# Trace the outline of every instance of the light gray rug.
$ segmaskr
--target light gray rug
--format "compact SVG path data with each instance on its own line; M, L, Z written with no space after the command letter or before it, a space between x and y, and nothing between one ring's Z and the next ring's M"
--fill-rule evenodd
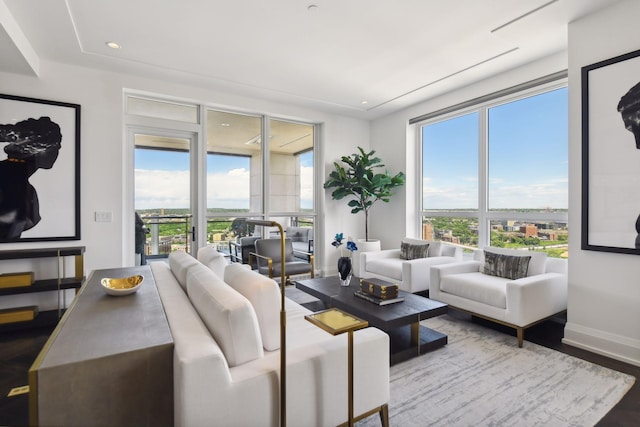
M635 378L526 341L523 348L517 348L516 338L470 322L445 315L422 322L426 326L447 334L449 342L445 347L391 367L391 397L389 406L390 424L396 426L592 426L606 414L624 395L634 383ZM380 426L380 421L376 415L357 423L358 427Z

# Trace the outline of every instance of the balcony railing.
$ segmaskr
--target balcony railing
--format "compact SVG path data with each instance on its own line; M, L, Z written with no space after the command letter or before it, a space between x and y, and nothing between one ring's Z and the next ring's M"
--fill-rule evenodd
M187 214L162 215L139 213L147 230L145 252L147 259L162 258L167 258L170 253L179 250L189 251L191 243L192 215ZM235 216L226 218L207 218L207 244L211 245L221 252L229 254L229 241L236 241L236 235L231 226ZM294 226L313 227L313 221L306 217L288 217L288 223Z

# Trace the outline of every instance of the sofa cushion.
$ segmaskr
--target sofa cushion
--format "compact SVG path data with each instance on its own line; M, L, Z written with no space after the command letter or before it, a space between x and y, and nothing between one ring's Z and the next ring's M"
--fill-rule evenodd
M223 254L219 252L211 246L206 246L199 249L197 255L197 259L203 264L210 269L220 278L224 278L225 269L228 263Z
M224 281L250 301L256 313L263 345L265 350L270 351L276 350L280 348L279 317L281 301L280 289L275 281L265 276L244 268L244 266L236 263L228 266L225 271L224 276Z
M467 299L503 309L506 309L506 286L508 279L502 278L481 273L482 272L475 272L463 274L452 274L441 277L440 286L441 291Z
M426 258L428 255L429 244L427 243L418 244L418 245L405 242L401 242L400 255L400 259L409 260L422 258Z
M402 262L398 262L398 258L375 258L367 261L366 265L367 273L371 273L379 275L400 281L402 281Z
M442 248L442 244L440 241L428 240L414 239L406 237L402 239L401 243L406 243L414 245L428 244L429 246L428 253L428 257L441 256Z
M484 255L485 251L501 254L515 256L531 256L527 273L527 277L545 273L547 257L546 253L542 252L529 251L492 247L484 250L475 251L474 258L480 261L484 264Z
M187 287L189 299L213 337L221 348L230 367L236 366L263 357L264 353L256 314L250 301L225 283L210 270L201 263L189 269L187 276Z
M486 274L511 279L519 279L527 276L528 269L531 257L529 256L515 256L493 253L486 250L484 256L485 261L483 269L483 273Z
M189 254L183 251L175 251L170 254L168 258L171 271L176 278L178 282L185 291L187 291L187 273L190 268L194 266L199 264L199 262Z

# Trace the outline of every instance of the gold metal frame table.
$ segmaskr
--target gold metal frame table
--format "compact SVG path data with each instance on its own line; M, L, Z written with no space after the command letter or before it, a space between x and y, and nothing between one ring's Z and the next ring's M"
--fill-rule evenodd
M335 336L347 332L348 334L348 417L347 426L354 426L353 401L353 331L364 328L368 326L368 322L335 308L333 308L305 316L305 319L329 333Z

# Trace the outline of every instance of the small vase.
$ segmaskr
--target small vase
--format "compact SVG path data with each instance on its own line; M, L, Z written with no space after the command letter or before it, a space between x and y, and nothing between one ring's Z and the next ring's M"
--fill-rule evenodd
M349 285L351 280L352 274L352 263L350 257L339 257L338 262L338 269L339 273L340 285L345 287Z

